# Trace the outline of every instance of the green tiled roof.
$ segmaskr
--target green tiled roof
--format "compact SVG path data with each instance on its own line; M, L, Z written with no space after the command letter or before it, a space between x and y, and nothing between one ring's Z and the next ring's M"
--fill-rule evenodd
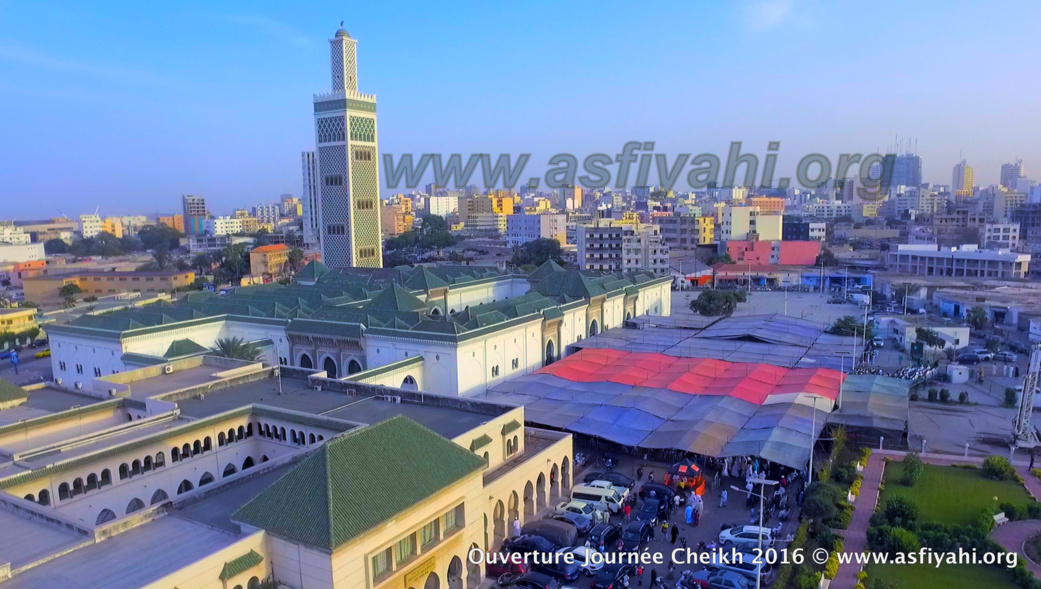
M427 267L419 267L414 275L404 281L404 285L408 288L414 290L423 290L428 292L432 289L450 286L448 282L434 274Z
M14 401L27 399L28 395L27 392L20 387L4 379L0 378L0 401L5 403Z
M321 263L316 261L310 261L299 271L294 276L295 280L306 282L314 282L329 272L329 269Z
M421 300L413 294L407 289L395 283L381 292L363 307L367 310L404 311L415 311L422 310L427 308L427 303Z
M512 420L503 426L502 430L502 434L507 434L512 432L520 428L521 424L516 420Z
M173 358L210 351L206 348L190 339L180 339L172 342L163 356L166 358Z
M249 552L230 561L226 562L219 576L219 580L226 581L238 575L263 562L263 557L254 550L250 550Z
M383 422L353 431L329 441L233 514L232 519L284 537L330 551L486 466L482 459L406 417L398 416Z
M483 435L473 440L470 446L470 451L475 451L480 448L484 447L492 442L492 438L486 434Z

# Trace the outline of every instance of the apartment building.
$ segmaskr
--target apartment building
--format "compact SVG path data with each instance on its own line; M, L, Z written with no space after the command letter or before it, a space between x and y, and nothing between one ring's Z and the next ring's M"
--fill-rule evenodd
M1003 249L1017 250L1020 246L1020 225L1017 223L986 223L981 232L981 242L985 248L995 247Z
M819 201L810 204L805 208L812 217L823 219L832 219L844 217L852 217L853 213L853 207L852 203L838 201L836 200L829 200L825 201Z
M1007 250L981 250L977 245L969 244L958 247L943 247L933 244L899 244L895 250L891 249L886 259L887 270L924 276L976 277L983 278L1024 278L1029 270L1030 254L1013 253Z
M36 276L23 279L23 287L26 300L33 301L43 305L60 303L62 298L58 291L67 284L76 284L82 291L81 297L94 296L99 297L129 293L154 294L166 292L171 293L180 288L189 286L195 281L195 273L190 271L127 272L88 271L65 274Z
M646 225L622 223L600 220L594 224L578 227L576 234L577 241L578 261L582 269L606 272L619 272L642 271L650 272L657 276L670 275L669 258L669 245L664 242L658 225Z
M672 250L685 249L693 249L700 245L709 245L714 243L715 218L711 216L675 213L671 215L662 215L654 217L654 222L660 227L663 240Z
M757 239L765 241L782 240L783 215L763 215L757 207L748 207L724 207L721 211L721 219L719 235L720 245L732 240L739 241Z
M507 225L507 246L516 247L541 238L555 239L562 245L566 245L567 214L541 213L543 214L517 214L506 217Z

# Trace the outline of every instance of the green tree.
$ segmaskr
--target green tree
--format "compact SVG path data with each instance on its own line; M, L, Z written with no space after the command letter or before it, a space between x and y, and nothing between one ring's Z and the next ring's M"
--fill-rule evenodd
M185 236L183 233L167 226L163 224L141 228L138 233L138 237L144 249L151 250L157 250L162 249L171 250L179 248L179 239Z
M828 328L827 332L832 334L846 336L854 336L859 337L864 335L865 328L867 332L866 337L871 340L874 336L874 329L870 324L866 325L859 322L857 318L851 315L847 315L838 319Z
M59 290L59 295L63 298L65 308L70 308L74 306L76 295L81 294L83 291L76 283L69 283L62 286Z
M47 255L62 254L67 253L69 245L64 240L57 238L53 238L44 242L44 250Z
M233 283L237 282L244 276L249 273L249 264L248 251L243 243L226 246L220 253L221 258L218 269L214 273L216 281L220 283Z
M981 330L987 326L989 322L988 316L985 308L976 306L971 308L970 309L966 316L966 320L973 329Z
M838 264L837 259L833 253L828 248L823 248L815 261L815 265L820 266L834 266Z
M742 290L724 290L710 289L701 292L697 299L693 300L690 304L691 310L704 316L730 316L736 309L737 304L747 300L747 293Z
M1013 387L1006 387L1004 390L1004 397L1003 406L1008 408L1015 407L1018 403L1018 395L1017 390Z
M216 356L253 362L259 362L263 357L263 353L255 343L247 342L242 338L238 337L232 337L230 338L222 338L217 340L214 352Z
M924 465L917 452L911 452L907 454L902 462L903 468L903 476L902 481L905 486L913 486L921 477L924 473Z
M990 353L995 353L1001 350L1002 340L997 337L993 336L986 339L985 346Z
M448 231L448 225L446 220L442 217L438 215L426 215L422 217L422 222L421 226L424 233L435 232L441 232Z
M303 250L297 247L293 247L287 254L287 262L289 266L289 270L291 273L295 273L303 267L304 254Z
M552 260L558 263L562 263L562 249L559 243L556 239L548 238L539 238L514 248L514 251L511 263L516 266L531 265L538 266L549 260Z
M943 348L946 344L945 340L933 329L922 327L918 327L916 330L916 340L922 343L924 346L934 348Z
M212 268L215 263L214 257L207 253L203 252L193 256L190 263L190 267L199 275L207 274L212 271Z
M734 264L734 261L728 252L721 255L719 254L715 254L710 257L708 261L708 265L714 265L719 263L728 264Z

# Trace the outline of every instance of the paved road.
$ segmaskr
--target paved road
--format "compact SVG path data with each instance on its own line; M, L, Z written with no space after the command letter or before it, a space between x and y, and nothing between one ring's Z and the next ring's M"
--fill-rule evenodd
M1041 535L1041 520L1025 520L1003 524L995 528L990 535L993 540L1008 551L1018 553L1020 558L1035 577L1041 577L1041 566L1027 558L1024 549L1025 543L1036 536Z
M21 361L18 368L17 376L9 360L0 360L0 377L21 386L47 381L51 381L53 377L50 358L37 359L33 356L38 350L28 348L19 353Z

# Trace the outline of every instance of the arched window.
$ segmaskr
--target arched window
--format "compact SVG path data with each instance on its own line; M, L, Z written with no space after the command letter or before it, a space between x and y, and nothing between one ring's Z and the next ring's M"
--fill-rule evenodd
M177 490L177 494L180 495L191 491L195 488L192 483L186 479L180 483Z
M335 360L331 357L327 357L324 361L323 368L326 372L328 378L338 378L337 367Z
M34 495L30 493L31 494L27 494L22 498L24 499L33 502L37 501L36 500Z
M128 504L125 512L128 515L139 510L144 509L145 505L143 501L137 498L133 498Z
M322 441L324 440L324 436L322 435L318 435L317 438L318 441Z
M181 454L182 458L186 459L192 457L192 452L191 447L187 442L181 447Z
M299 365L300 363L301 368L309 369L313 369L313 362L311 358L308 354L302 354L300 358Z
M214 482L215 478L211 473L207 472L201 476L199 483L200 487L207 485Z
M90 491L99 488L98 483L97 475L92 473L87 476L86 481L86 485L85 490Z
M254 461L252 457L247 456L243 462L242 466L242 470L245 470L250 468L254 466Z
M236 441L240 441L244 439L245 437L245 427L241 425L237 427L237 432Z
M271 429L270 424L265 424L264 427L264 431L263 435L267 438L271 438Z
M192 456L200 455L202 451L202 446L200 440L195 440L192 445L191 452Z
M152 457L149 455L144 458L142 462L142 468L143 472L148 472L152 470L153 466Z
M49 494L48 490L44 489L39 492L38 497L38 502L40 505L47 506L50 504Z
M167 493L163 490L159 488L153 495L150 502L151 505L154 505L168 499Z
M154 462L154 467L157 469L165 466L165 457L164 453L160 451L156 454Z
M407 390L417 390L417 383L414 377L407 375L403 380L402 384L400 388Z
M247 584L247 589L258 589L260 585L260 582L258 577L255 576L250 578Z
M262 455L261 462L261 463L268 462L269 460L268 456L265 454L266 455Z
M247 424L246 429L246 437L248 438L253 436L253 430L254 424L251 422Z
M177 447L173 447L170 452L171 454L171 460L174 464L180 460L180 452L178 448Z
M221 431L218 435L218 447L224 447L226 438L224 433L222 432Z
M235 430L234 428L230 428L227 433L227 439L229 444L235 441L236 437Z
M103 469L101 473L100 480L99 488L112 484L111 474L109 469Z
M208 436L204 438L204 439L202 448L203 452L211 451L212 449L212 442L211 438Z
M314 444L316 441L316 437L314 433L310 433L312 434L309 434L309 444Z
M287 438L286 437L286 431L284 427L280 427L279 429L280 437L279 439L284 442Z
M130 475L129 470L128 464L124 463L119 466L119 479L122 480L128 479Z
M354 374L362 371L362 367L358 361L352 358L348 366L348 374Z
M297 439L297 433L295 429L290 429L290 440L293 444L297 444L298 440Z
M222 478L225 478L234 474L238 471L237 470L234 464L229 463L225 468L222 474Z
M132 461L130 472L131 476L140 475L142 472L141 460L136 459Z
M112 510L108 509L104 509L99 515L96 520L96 526L116 519L116 515Z

